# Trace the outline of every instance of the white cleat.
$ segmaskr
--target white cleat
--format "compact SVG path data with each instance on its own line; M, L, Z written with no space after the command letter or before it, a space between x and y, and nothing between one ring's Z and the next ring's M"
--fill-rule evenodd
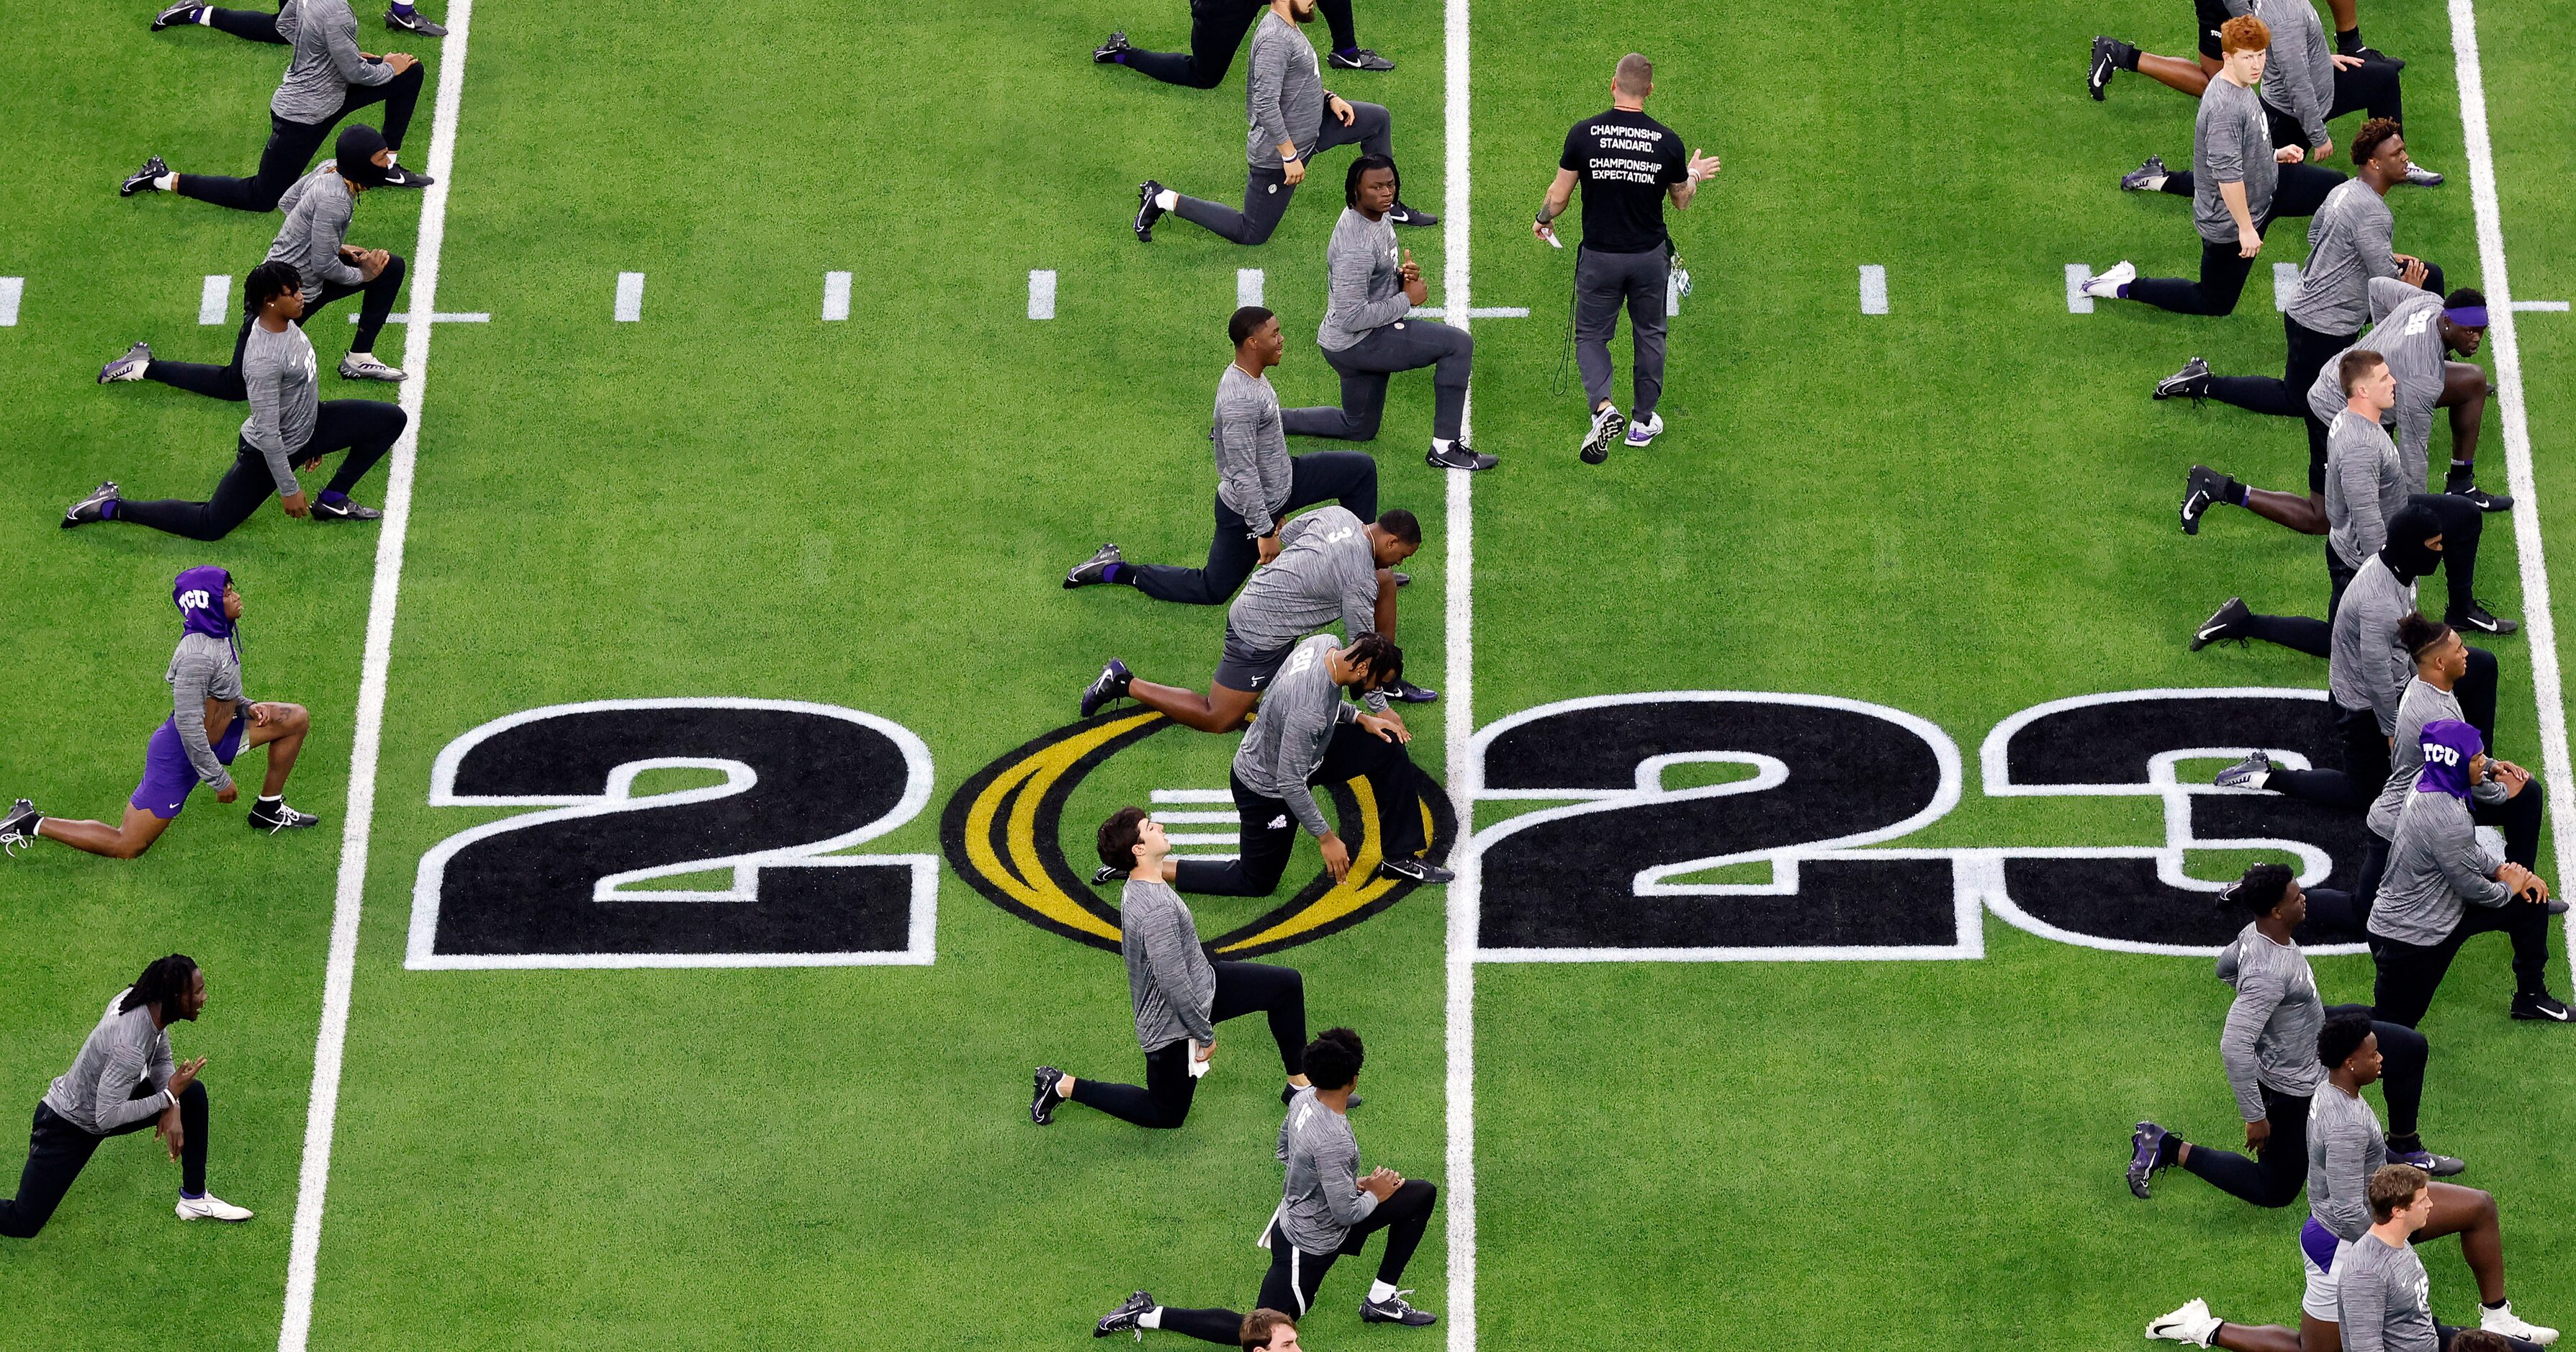
M382 363L371 354L353 354L343 358L337 370L344 379L389 382L399 382L406 378L402 370Z
M2079 289L2084 296L2095 298L2118 298L2118 288L2134 281L2138 275L2133 262L2123 260L2112 268L2085 281Z
M2481 1308L2480 1327L2485 1331L2523 1340L2542 1346L2549 1346L2559 1338L2559 1330L2529 1323L2515 1316L2509 1299L2501 1308Z
M251 1210L230 1204L209 1193L193 1200L182 1196L177 1202L176 1213L181 1220L213 1220L227 1222L241 1222L252 1218L254 1214Z
M1664 422L1658 414L1651 414L1642 422L1631 419L1624 439L1627 446L1636 448L1648 446L1664 429Z
M2210 1313L2204 1300L2195 1298L2182 1307L2147 1324L2144 1335L2151 1339L2163 1339L2209 1347L2222 1322Z

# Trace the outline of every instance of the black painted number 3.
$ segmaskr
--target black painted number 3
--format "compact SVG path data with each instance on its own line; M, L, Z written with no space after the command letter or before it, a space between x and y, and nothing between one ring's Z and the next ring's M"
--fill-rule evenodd
M933 960L936 856L837 854L910 822L926 803L933 779L929 750L909 729L874 715L825 704L744 699L606 701L539 708L484 724L452 742L436 760L429 799L431 806L546 808L473 828L441 842L420 860L405 964L413 969L924 964ZM694 786L636 794L638 777L659 770L693 771ZM654 880L705 874L681 886L652 887Z

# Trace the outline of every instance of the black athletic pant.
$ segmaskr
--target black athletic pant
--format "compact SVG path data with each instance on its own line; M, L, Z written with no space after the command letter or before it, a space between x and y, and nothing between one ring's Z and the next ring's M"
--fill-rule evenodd
M278 31L276 25L279 14L271 12L208 7L205 13L208 26L246 40L277 45L291 45Z
M1197 605L1223 605L1258 565L1258 548L1249 524L1218 497L1215 502L1215 526L1206 564L1201 568L1148 564L1126 565L1134 571L1133 586L1154 599ZM1366 523L1377 516L1377 472L1373 457L1357 452L1322 452L1291 458L1292 477L1289 497L1279 516L1325 501L1336 501Z
M2446 590L2445 620L2456 627L2475 604L2474 583L2478 545L2482 534L2484 513L2469 499L2449 493L2411 493L2409 503L2429 508L2441 523L2444 542L2442 553ZM2245 636L2324 658L2330 656L2331 620L2355 571L2342 565L2330 542L2325 545L2330 581L2329 606L2324 620L2301 616L2252 615L2245 626ZM2482 687L2488 713L2482 732L2492 735L2493 687L2491 681ZM2469 708L2472 693L2464 680L2461 692L2465 711ZM2471 649L2472 678L2479 676L2477 650Z
M1430 319L1408 319L1382 325L1351 346L1338 351L1325 350L1323 356L1341 377L1342 397L1340 407L1320 406L1283 410L1283 428L1287 434L1362 441L1375 439L1381 423L1389 375L1398 372L1433 366L1435 401L1433 438L1454 441L1461 436L1466 398L1471 377L1473 341L1469 332Z
M1215 960L1215 986L1210 1021L1218 1024L1253 1012L1265 1013L1286 1074L1299 1075L1307 1033L1302 977L1296 969L1271 965ZM1184 1124L1194 1098L1196 1079L1189 1074L1190 1043L1187 1038L1146 1053L1147 1083L1142 1087L1077 1077L1072 1100L1146 1128L1175 1129Z
M326 281L316 299L309 303L295 323L304 328L322 309L349 295L364 295L350 352L371 352L390 316L407 267L401 255L394 253L374 280L354 285ZM246 402L247 394L240 363L253 317L246 315L237 333L236 347L230 362L223 365L166 361L155 357L147 367L144 377L173 387L232 402Z
M1235 243L1250 246L1267 242L1288 208L1298 188L1287 183L1283 168L1250 166L1241 211L1217 202L1180 194L1172 213ZM1327 105L1318 137L1304 157L1311 177L1315 157L1338 146L1358 144L1365 153L1392 157L1391 114L1382 105L1350 100L1354 121L1345 127Z
M2389 745L2373 710L2345 708L2328 702L2341 754L2341 767L2334 769L2274 769L2266 787L2293 798L2355 812L2365 811L2386 784L2391 774Z
M2308 1096L2287 1095L2266 1086L2260 1088L2271 1133L2254 1157L2196 1142L2180 1167L2225 1192L2257 1206L2275 1208L2290 1205L2304 1190L2308 1165L2306 1130L2312 1100ZM2392 1023L2374 1024L2384 1062L2382 1085L2389 1107L2389 1137L2402 1144L2416 1135L2429 1046L2424 1036L2413 1029ZM2327 1015L2371 1013L2369 1005L2328 1006Z
M2232 238L2222 243L2203 240L2199 280L2143 277L2129 284L2127 298L2183 314L2225 316L2233 312L2255 260L2239 256L2239 244ZM2306 164L2281 164L2271 212L2257 221L2257 234L2265 233L2278 218L2311 216L2332 189L2346 180L2343 174ZM2191 171L2169 175L2162 191L2190 197L2195 187Z
M2411 1027L2419 1025L2460 947L2469 939L2484 933L2501 932L2510 937L2517 994L2544 994L2551 917L2545 907L2510 897L2501 907L2468 905L2451 934L2434 945L2415 945L2374 935L2368 941L2376 966L2374 1001L2377 1018Z
M317 150L325 143L338 121L359 109L381 101L385 105L382 131L389 147L399 152L424 81L427 64L418 62L391 80L375 86L350 86L340 109L318 123L299 123L272 114L272 133L253 178L236 178L190 173L180 173L175 190L182 195L234 209L263 213L273 211L288 188L304 174Z
M1667 331L1666 294L1670 273L1670 254L1662 245L1636 253L1604 253L1580 247L1575 268L1574 333L1577 362L1590 409L1611 398L1613 367L1608 346L1624 304L1630 320L1633 350L1631 415L1640 422L1653 416L1663 388Z
M1191 0L1192 24L1189 53L1164 53L1129 50L1119 62L1163 82L1204 89L1220 86L1246 35L1269 6L1261 0ZM1319 0L1318 7L1328 24L1335 50L1357 48L1351 0Z
M2370 119L2384 118L2403 122L2399 68L2393 63L2373 61L2352 69L2336 67L2333 74L2333 97L2323 121L2330 122L2355 111L2367 110ZM2299 145L2308 148L2305 130L2296 119L2265 104L2265 112L2275 146Z
M2535 778L2522 792L2497 804L2473 803L2472 814L2477 824L2497 826L2505 838L2505 859L2528 868L2536 864L2537 844L2542 820L2544 800L2539 780ZM2357 926L2365 929L2393 844L2373 831L2366 831L2360 870L2349 906ZM2312 901L2311 915L2318 914Z
M1420 776L1403 743L1386 739L1347 722L1336 729L1321 767L1308 779L1310 784L1321 785L1365 777L1376 803L1381 859L1411 858L1424 848ZM1230 773L1230 785L1240 819L1240 856L1231 861L1179 859L1174 885L1178 891L1203 895L1266 896L1275 890L1293 852L1300 827L1284 801L1264 796Z
M29 1153L14 1200L0 1201L0 1237L30 1239L40 1232L103 1140L145 1130L159 1121L156 1113L99 1136L67 1123L41 1101L33 1116ZM203 1194L208 1146L209 1100L203 1084L193 1082L179 1094L182 1134L181 1156L184 1192ZM157 1084L139 1085L129 1098L143 1098L162 1092Z
M237 458L207 501L120 501L114 519L204 541L220 540L249 518L277 489L265 455L244 441L239 444ZM346 494L391 448L407 424L407 416L397 404L366 400L322 401L313 435L292 457L297 464L340 450L349 452L323 491Z
M1437 1201L1437 1186L1427 1180L1409 1179L1351 1230L1338 1251L1320 1255L1297 1250L1274 1219L1269 1235L1272 1258L1261 1287L1258 1308L1276 1309L1302 1319L1310 1311L1324 1277L1340 1256L1358 1256L1368 1235L1383 1228L1388 1236L1376 1279L1400 1287L1403 1273L1426 1230ZM1160 1328L1236 1348L1244 1315L1228 1309L1186 1309L1162 1307Z

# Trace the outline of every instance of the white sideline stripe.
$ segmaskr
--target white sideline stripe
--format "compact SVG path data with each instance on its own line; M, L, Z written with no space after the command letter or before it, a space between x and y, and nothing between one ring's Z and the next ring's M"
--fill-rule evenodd
M1237 270L1237 308L1259 306L1264 303L1264 272L1260 269L1245 268Z
M0 277L0 327L13 327L17 325L24 286L24 277Z
M1472 595L1473 563L1472 473L1442 470L1446 484L1445 633L1447 660L1444 754L1460 835L1449 859L1457 877L1446 889L1445 982L1446 1143L1444 1184L1449 1251L1447 1308L1442 1312L1448 1352L1473 1352L1477 1345L1474 1069L1474 994L1479 941L1480 863L1474 838L1474 809L1482 775L1474 735ZM1482 314L1472 306L1470 284L1471 128L1469 0L1444 0L1444 299L1461 315L1460 326ZM1470 388L1461 435L1472 429L1473 392Z
M1028 317L1032 320L1053 320L1056 312L1057 272L1051 269L1032 269L1029 274Z
M1889 311L1886 268L1882 265L1860 265L1859 273L1860 310L1865 315L1886 315Z
M1215 789L1153 789L1150 794L1150 801L1157 804L1206 803L1232 803L1232 798L1229 790Z
M435 181L424 192L410 282L416 307L433 321L407 327L403 364L409 375L398 396L409 423L390 455L369 605L329 949L293 1225L279 1346L280 1352L304 1352L308 1342L363 899L390 658L431 344L446 211L453 182L454 151L474 0L452 0L448 8L426 171Z
M825 275L822 302L821 319L828 322L845 321L849 318L851 281L852 275L849 271L827 271Z
M2296 293L2300 279L2300 272L2296 264L2285 262L2276 262L2272 267L2274 300L2277 312L2286 313Z
M2083 284L2093 275L2089 265L2084 263L2068 263L2064 267L2067 309L2070 313L2089 314L2095 311L2094 299L2083 292Z
M1219 832L1167 832L1167 839L1174 844L1227 845L1240 845L1241 837L1238 831Z
M2571 767L2559 657L2533 469L2529 427L2509 281L2472 0L2449 0L2448 6L2475 215L2483 288L2491 299L2490 320L2510 488L2516 499L2512 513L2543 758L2546 798L2557 876L2564 880L2575 857L2576 767ZM2576 944L2576 911L2567 920L2567 941Z
M1469 319L1486 318L1527 318L1530 314L1528 307L1472 307L1467 310ZM1448 312L1444 307L1417 307L1408 311L1407 318L1421 318L1444 319Z
M2507 309L2516 312L2554 312L2562 313L2570 311L2570 303L2566 301L2512 301Z
M432 323L490 323L491 315L487 312L437 312L432 315ZM386 322L390 324L406 324L412 322L412 314L393 314L388 316ZM359 323L360 315L353 313L348 316L348 323Z
M1150 814L1154 820L1168 827L1176 825L1195 825L1232 824L1239 820L1234 811L1166 811L1158 810Z
M229 274L210 274L203 277L198 322L201 326L216 326L224 323L228 315L232 279ZM353 323L357 316L351 315Z
M616 322L640 322L646 274L639 272L622 272L618 274L615 299L614 318Z

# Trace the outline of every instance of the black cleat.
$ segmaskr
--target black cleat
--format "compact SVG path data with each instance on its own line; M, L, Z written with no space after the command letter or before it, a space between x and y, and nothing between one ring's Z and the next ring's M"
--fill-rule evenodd
M1428 703L1436 701L1439 697L1437 692L1417 685L1408 680L1399 679L1395 686L1387 692L1388 696L1397 702L1410 703Z
M2249 752L2244 758L2220 771L2212 781L2218 788L2262 790L2275 766L2265 751L2256 749Z
M1411 227L1429 227L1439 225L1439 218L1433 214L1413 209L1398 201L1391 207L1385 219L1393 225Z
M1125 877L1127 871L1107 865L1102 865L1094 870L1090 879L1093 886L1101 886Z
M1399 570L1391 571L1391 576L1395 586L1400 588L1410 585L1413 579L1410 574Z
M2515 995L2509 1011L2513 1019L2530 1021L2571 1022L2570 1008L2544 992Z
M2207 466L2194 465L2188 472L2185 492L2179 508L2180 526L2186 535L2196 535L2202 518L2211 507L2221 501L2232 481Z
M446 36L448 31L444 26L415 11L409 15L405 15L389 7L384 17L386 28L410 32L421 36L435 38Z
M2211 370L2203 358L2195 355L2176 373L2159 381L2153 391L2152 398L2159 401L2175 398L2189 397L2197 407L2209 396Z
M2170 173L2160 155L2152 154L2138 168L2124 174L2118 183L2122 191L2133 192L2159 190Z
M1107 568L1124 562L1119 547L1114 543L1105 543L1082 564L1069 571L1063 583L1064 589L1075 589L1088 586L1109 584L1106 574Z
M150 156L140 169L123 180L119 191L121 197L130 197L142 192L155 190L155 180L171 172L160 156Z
M1123 31L1113 31L1108 38L1094 49L1092 58L1096 64L1120 64L1123 54L1133 49Z
M2119 45L2116 39L2105 36L2096 36L2092 41L2086 88L2094 101L2105 101L2107 87L2118 68L2114 59Z
M1133 1332L1138 1342L1142 1342L1142 1330L1138 1320L1144 1314L1157 1308L1149 1293L1138 1289L1121 1306L1097 1322L1094 1332L1094 1338L1108 1337L1121 1332Z
M1153 226L1166 211L1156 203L1155 198L1165 188L1157 181L1149 179L1141 183L1138 193L1139 204L1133 223L1133 230L1140 242L1151 243Z
M2464 1160L2435 1153L2424 1149L2400 1150L2391 1146L2387 1152L2388 1161L2393 1164L2400 1163L2411 1165L2434 1177L2450 1177L2465 1172L2467 1166Z
M251 828L273 835L284 830L312 828L319 825L322 819L317 815L303 813L285 804L281 800L272 812L255 803L245 818Z
M101 384L136 381L142 379L149 367L152 357L148 342L137 342L119 357L103 365L97 381Z
M2191 651L2197 652L2213 643L2233 641L2243 645L2248 639L2244 629L2251 618L2250 609L2240 597L2232 597L2195 631L2189 646Z
M181 3L172 4L157 14L150 26L150 31L159 32L171 26L191 24L196 21L201 6L193 0L182 0Z
M71 505L67 510L61 524L64 530L107 520L106 508L119 499L119 487L115 481L107 481L98 486L91 494Z
M1041 1126L1051 1125L1054 1108L1066 1100L1055 1088L1063 1077L1063 1072L1051 1066L1040 1066L1035 1071L1030 1116L1034 1124Z
M1455 442L1447 452L1433 449L1426 453L1426 463L1436 468L1463 470L1472 472L1491 469L1499 463L1497 457L1476 452L1462 442Z
M1360 1316L1364 1323L1395 1323L1415 1327L1429 1326L1437 1321L1437 1315L1411 1307L1403 1298L1412 1292L1408 1289L1397 1291L1384 1301L1364 1300L1360 1308Z
M435 180L426 174L406 169L396 163L386 166L387 178L383 186L394 188L424 189L434 184Z
M13 856L22 849L29 848L38 837L37 830L41 817L31 800L21 798L16 800L5 816L0 816L0 852Z
M309 507L310 518L318 522L344 522L381 520L384 514L380 510L367 507L345 499L336 504L323 502L317 498Z
M1361 71L1387 71L1395 68L1395 63L1371 49L1359 48L1346 52L1337 49L1328 56L1328 64L1334 68Z
M2132 1137L2132 1154L2125 1171L2129 1190L2141 1200L2151 1200L2152 1177L2163 1165L2162 1143L2170 1133L2152 1121L2138 1123Z
M2453 625L2491 635L2509 635L2519 630L2517 621L2496 616L2482 599L2473 599L2472 606L2466 613L2451 620Z
M1445 884L1455 880L1455 873L1418 857L1381 860L1380 871L1423 884Z
M1098 676L1085 690L1079 701L1080 717L1089 718L1110 702L1126 697L1132 674L1121 660L1111 659Z
M2466 485L2445 488L2446 495L2461 497L2477 506L2483 512L2494 513L2508 511L2512 508L2514 500L2510 495L2491 494L2471 483Z

